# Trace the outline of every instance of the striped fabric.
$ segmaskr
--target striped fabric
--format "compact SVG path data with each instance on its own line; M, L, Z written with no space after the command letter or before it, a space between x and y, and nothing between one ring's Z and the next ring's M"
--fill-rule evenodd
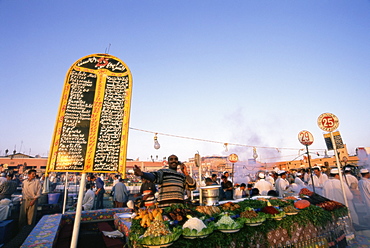
M156 172L151 173L156 177L154 183L160 185L158 200L159 206L161 208L169 206L174 203L184 203L184 197L185 189L194 190L196 186L196 182L191 177L187 177L181 173L174 170L168 169L161 169Z

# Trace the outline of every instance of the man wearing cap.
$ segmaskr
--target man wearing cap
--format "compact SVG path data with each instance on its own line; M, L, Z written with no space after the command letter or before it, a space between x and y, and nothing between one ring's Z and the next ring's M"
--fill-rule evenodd
M284 197L284 193L286 193L288 188L289 188L290 184L289 183L286 179L286 171L282 170L278 172L278 178L275 183L275 187L277 192L279 195L279 197Z
M305 186L307 185L303 182L302 178L303 180L303 174L301 172L297 172L296 175L294 182L296 184L299 191L298 191L299 193L300 189L307 187Z
M330 179L324 182L323 187L323 196L331 200L339 202L345 205L345 202L339 175L339 169L335 168L330 170ZM357 215L353 202L353 195L346 183L343 184L343 185L345 193L347 199L348 207L352 219L352 223L359 224L358 216Z
M362 169L361 168L360 173L362 177L359 181L358 187L361 194L362 199L365 205L365 209L370 209L370 174L368 169ZM366 216L367 217L369 217L370 216L369 212Z
M270 184L274 186L275 182L275 181L273 173L270 172L270 174L269 172L265 179L267 182L272 183Z
M258 174L259 180L255 183L254 188L257 188L262 196L267 196L268 191L272 190L274 189L272 184L269 182L265 180L265 174L261 172Z
M323 186L324 182L328 180L328 176L324 173L321 172L321 168L319 166L315 166L314 168L313 166L313 174L314 172L313 179L313 184L312 182L312 177L307 184L313 188L312 184L314 185L315 191L316 194L322 195L323 193Z

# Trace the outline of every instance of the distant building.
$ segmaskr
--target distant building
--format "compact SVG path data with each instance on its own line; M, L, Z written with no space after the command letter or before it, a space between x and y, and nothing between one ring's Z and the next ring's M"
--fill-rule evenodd
M11 155L0 156L0 172L7 170L12 170L16 173L23 173L30 169L36 169L37 173L40 175L45 172L47 164L48 158L37 156L33 157L22 153L15 153ZM253 159L247 162L240 161L234 165L252 171L257 170L271 171L275 167L280 170L288 170L304 168L309 168L308 157L303 154L298 160L262 163ZM232 174L232 164L228 161L227 156L207 156L201 157L202 175L210 176L212 174L217 174L220 176L223 171L228 171ZM370 148L358 147L355 155L349 155L345 146L343 149L338 149L341 166L349 165L358 166L370 166ZM136 165L144 171L148 172L155 171L159 169L168 167L167 161L143 161L127 159L126 164L126 174L133 174L134 165ZM318 165L324 168L324 170L336 166L336 160L335 156L329 156L325 154L310 155L310 162L312 167ZM199 167L195 166L194 158L190 158L189 161L185 162L191 174L197 177L199 173Z

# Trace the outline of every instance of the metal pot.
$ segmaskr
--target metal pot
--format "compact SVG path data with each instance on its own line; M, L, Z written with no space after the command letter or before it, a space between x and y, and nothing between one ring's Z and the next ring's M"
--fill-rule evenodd
M208 186L202 187L200 188L202 196L202 203L208 206L210 206L218 204L219 196L220 185L210 185L212 186Z

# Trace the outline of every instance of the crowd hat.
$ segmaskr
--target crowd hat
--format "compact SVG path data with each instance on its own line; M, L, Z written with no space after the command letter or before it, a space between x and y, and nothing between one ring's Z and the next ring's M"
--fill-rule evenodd
M321 170L320 166L315 166L311 169L318 169L320 172Z
M300 176L303 174L298 172L298 173L295 175Z
M345 170L346 171L351 171L351 168L350 167L346 167Z
M362 169L361 168L360 173L363 174L369 173L369 170L367 169Z
M280 170L279 172L278 170L278 175L281 175L286 173L286 171L284 170Z
M331 168L330 174L339 174L339 170L337 168L333 168L332 170Z
M260 172L258 176L260 176L258 177L262 179L266 177L265 176L264 173Z

